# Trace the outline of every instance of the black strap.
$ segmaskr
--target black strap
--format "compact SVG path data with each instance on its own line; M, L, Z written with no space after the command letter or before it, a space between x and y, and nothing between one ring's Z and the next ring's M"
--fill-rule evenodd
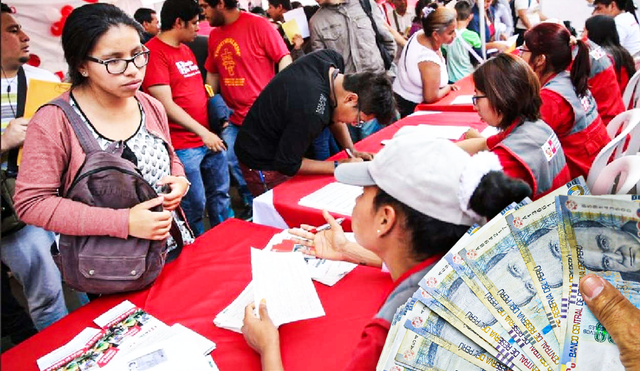
M17 73L18 82L18 86L17 95L18 95L16 111L16 118L24 117L25 104L26 100L27 86L26 76L24 70L22 66L20 66ZM18 167L17 162L20 148L15 148L10 150L8 154L7 165L7 176L15 178L18 172Z
M364 11L367 15L370 20L373 29L375 34L376 41L378 45L377 45L379 49L383 47L382 42L382 36L379 31L378 29L375 21L372 14L372 9L369 0L359 0L360 4ZM380 54L384 51L380 50ZM384 69L388 69L386 65ZM383 63L385 58L383 56Z
M170 230L170 234L173 238L176 243L176 247L168 253L165 262L167 263L177 258L181 253L184 243L180 229L175 219L173 219L172 224Z
M46 104L56 106L64 112L72 127L79 141L79 142L85 153L91 153L97 151L103 151L87 126L82 119L68 102L61 98L58 98Z
M398 33L403 34L403 32L401 32L399 25L399 20L398 22L397 13L395 9L393 12L393 16L396 26L396 30L397 28Z

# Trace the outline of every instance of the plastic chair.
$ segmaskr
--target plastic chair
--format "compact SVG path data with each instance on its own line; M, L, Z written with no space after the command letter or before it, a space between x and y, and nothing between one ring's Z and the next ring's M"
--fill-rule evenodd
M628 83L623 94L623 102L626 109L632 109L638 107L640 99L640 70L637 70L635 74L631 78ZM631 101L633 97L633 102Z
M622 113L614 118L607 127L607 131L612 139L600 152L596 157L591 166L587 179L587 184L590 190L602 171L609 162L625 156L636 155L640 148L640 109L634 109Z
M594 183L590 188L592 195L618 194L627 194L635 186L639 184L640 180L640 155L622 157L614 161L605 167L600 173ZM616 179L619 175L616 187L615 183Z

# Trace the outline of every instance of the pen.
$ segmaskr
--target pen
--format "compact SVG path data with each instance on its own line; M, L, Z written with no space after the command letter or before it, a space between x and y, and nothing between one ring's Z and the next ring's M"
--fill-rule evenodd
M314 234L325 230L329 230L331 227L332 226L328 223L313 229L309 231ZM336 223L340 225L341 224L343 223L345 219L343 218L338 218L337 220L336 218Z
M350 158L355 158L354 154L353 153L349 148L345 148L345 152L348 156Z

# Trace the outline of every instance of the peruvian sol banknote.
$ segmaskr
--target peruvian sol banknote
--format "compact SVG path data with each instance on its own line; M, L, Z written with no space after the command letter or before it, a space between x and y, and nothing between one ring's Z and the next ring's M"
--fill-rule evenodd
M550 321L541 301L538 297L536 289L525 263L507 224L506 218L502 218L489 228L479 232L477 237L458 253L475 276L503 309L511 317L528 342L532 344L541 356L539 360L545 368L558 369L560 357L560 349L559 342L553 330L557 326L555 321Z
M550 322L555 322L554 332L559 342L563 339L570 291L571 286L563 286L564 278L570 279L569 275L564 276L565 267L569 267L568 248L563 255L560 245L560 237L558 233L558 219L555 204L556 195L588 195L589 191L583 177L579 177L547 195L528 205L521 207L505 217L533 283L535 289ZM564 256L568 258L563 261Z
M623 293L635 306L640 308L640 207L637 202L611 199L603 197L575 196L559 196L556 201L557 208L561 213L560 228L564 228L574 262L573 269L576 282L586 274L594 273L606 279ZM567 316L567 327L561 361L561 371L572 370L624 370L619 358L619 352L606 330L589 311L580 294L577 290L574 299L570 304Z

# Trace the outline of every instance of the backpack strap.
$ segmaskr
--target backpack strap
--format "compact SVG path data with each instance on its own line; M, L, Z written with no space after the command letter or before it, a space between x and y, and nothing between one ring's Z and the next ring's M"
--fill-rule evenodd
M75 111L68 101L61 98L58 98L46 104L56 106L64 112L74 131L84 152L88 154L97 151L103 151L87 126L79 115Z
M27 88L27 84L26 75L22 66L20 66L17 73L18 83L17 97L16 116L15 118L19 118L24 116ZM15 148L9 151L7 161L7 173L8 177L16 178L18 171L18 166L17 162L19 154L19 148Z

